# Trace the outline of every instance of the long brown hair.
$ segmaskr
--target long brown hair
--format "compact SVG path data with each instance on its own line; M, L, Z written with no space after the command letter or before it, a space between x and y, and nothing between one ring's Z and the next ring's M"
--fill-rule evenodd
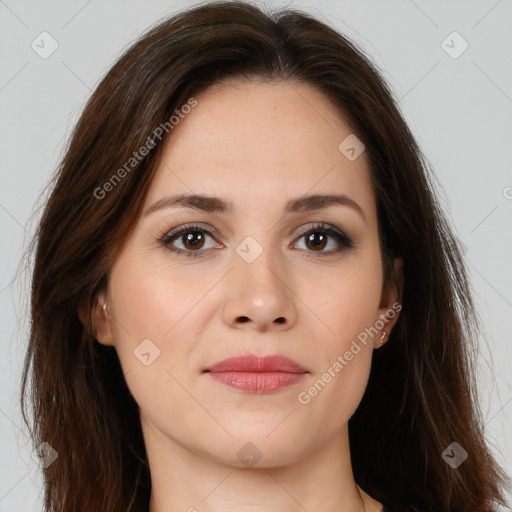
M457 242L435 197L434 176L397 107L395 99L374 66L355 45L326 24L293 9L266 13L245 2L222 2L192 7L154 26L118 59L90 98L74 130L55 178L29 252L35 252L31 297L31 333L22 376L21 408L35 444L47 442L59 456L44 469L45 510L59 512L95 511L120 512L147 510L152 486L137 406L127 387L115 349L96 343L92 322L81 322L76 312L80 303L92 312L96 294L106 287L108 272L135 225L159 161L162 144L158 143L123 174L120 170L172 115L205 87L224 79L302 82L317 88L337 107L366 146L372 182L376 195L386 281L391 278L393 257L404 258L403 310L387 344L374 353L370 379L360 405L349 422L351 456L356 483L373 497L386 505L407 504L411 510L443 512L490 512L497 503L504 505L508 479L493 457L485 441L475 381L474 351L478 332L478 320L470 294L468 278ZM468 459L454 470L441 455L455 441L468 453ZM33 408L27 421L26 393Z

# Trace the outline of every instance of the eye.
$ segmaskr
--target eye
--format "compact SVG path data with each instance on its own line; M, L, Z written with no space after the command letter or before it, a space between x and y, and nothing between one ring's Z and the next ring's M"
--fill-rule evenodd
M190 257L195 257L199 256L205 246L205 242L207 237L214 239L215 231L195 225L184 225L164 235L161 239L161 243L169 250L179 255L183 254ZM175 239L176 241L182 244L183 248L176 247L174 244ZM215 247L215 244L212 246L206 249ZM216 247L219 247L218 243Z
M321 256L334 254L346 249L353 247L353 243L349 237L337 229L323 223L321 223L316 225L304 228L299 233L299 239L304 239L304 243L305 247L308 252L318 252ZM334 250L323 251L323 250L328 244L331 238L334 245Z
M200 257L205 251L201 249L222 248L221 244L212 243L210 247L206 246L206 241L208 237L215 241L216 234L213 230L196 225L184 225L166 234L160 238L160 242L169 250L178 255L184 255L188 257ZM349 248L353 247L353 243L349 237L337 229L323 223L303 228L299 231L299 235L297 240L304 239L304 246L306 251L318 253L319 256L328 256L342 251ZM329 245L329 242L334 242L334 250L324 251L325 247ZM183 247L176 246L177 243Z

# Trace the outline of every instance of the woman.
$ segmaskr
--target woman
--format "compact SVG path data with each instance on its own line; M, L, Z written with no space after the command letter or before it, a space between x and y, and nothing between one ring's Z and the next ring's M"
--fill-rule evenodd
M212 3L180 13L150 30L119 59L94 92L72 135L34 241L35 257L32 296L32 330L23 374L22 409L44 464L45 511L246 511L331 510L339 512L421 511L488 512L504 501L507 478L484 441L470 357L476 324L466 273L457 244L435 198L429 170L385 83L364 55L339 33L309 16L291 10L268 14L247 3ZM27 420L24 399L30 376L33 417Z

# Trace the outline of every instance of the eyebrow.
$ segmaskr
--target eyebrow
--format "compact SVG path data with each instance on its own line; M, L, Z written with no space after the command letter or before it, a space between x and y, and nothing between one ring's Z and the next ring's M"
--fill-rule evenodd
M217 197L199 194L182 194L162 198L147 208L143 215L146 216L154 212L165 208L178 207L185 207L212 213L231 214L233 211L233 205L231 201ZM351 208L360 214L366 222L366 218L364 212L358 203L349 197L343 194L339 195L333 194L316 194L314 195L309 195L290 200L286 204L284 210L284 214L308 211L316 211L325 209L331 206L343 206Z

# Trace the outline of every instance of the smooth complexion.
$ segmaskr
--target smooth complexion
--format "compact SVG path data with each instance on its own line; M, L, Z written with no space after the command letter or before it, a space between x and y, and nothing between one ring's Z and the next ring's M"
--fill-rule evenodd
M99 295L95 316L98 342L115 346L130 390L138 404L150 466L152 485L150 512L183 511L296 511L379 512L383 506L356 486L352 471L347 424L362 398L368 380L373 350L380 346L380 335L374 337L321 392L305 406L297 401L297 394L311 387L367 326L373 326L400 298L402 288L401 261L396 259L397 280L384 291L376 202L370 180L366 152L350 162L337 147L353 131L322 94L306 85L293 82L251 83L236 81L213 86L197 96L197 107L176 126L168 140L146 200L144 211L109 275L108 289ZM212 379L204 369L224 359L243 354L287 356L308 371L300 381L266 393L251 393ZM181 194L199 194L218 197L233 204L231 212L209 211L183 206L153 207L164 198ZM289 201L313 195L344 195L359 206L332 204L319 210L284 212ZM161 354L147 367L133 353L146 338L159 348ZM236 251L242 247L252 255L259 245L263 252L250 264ZM192 224L187 233L162 241L174 229ZM351 244L339 243L326 229L339 230ZM242 456L248 454L259 459L251 468ZM399 314L383 327L388 336ZM196 257L173 253L172 248L195 253ZM300 234L325 223L311 234ZM211 229L213 236L196 230ZM107 303L106 312L98 306Z

